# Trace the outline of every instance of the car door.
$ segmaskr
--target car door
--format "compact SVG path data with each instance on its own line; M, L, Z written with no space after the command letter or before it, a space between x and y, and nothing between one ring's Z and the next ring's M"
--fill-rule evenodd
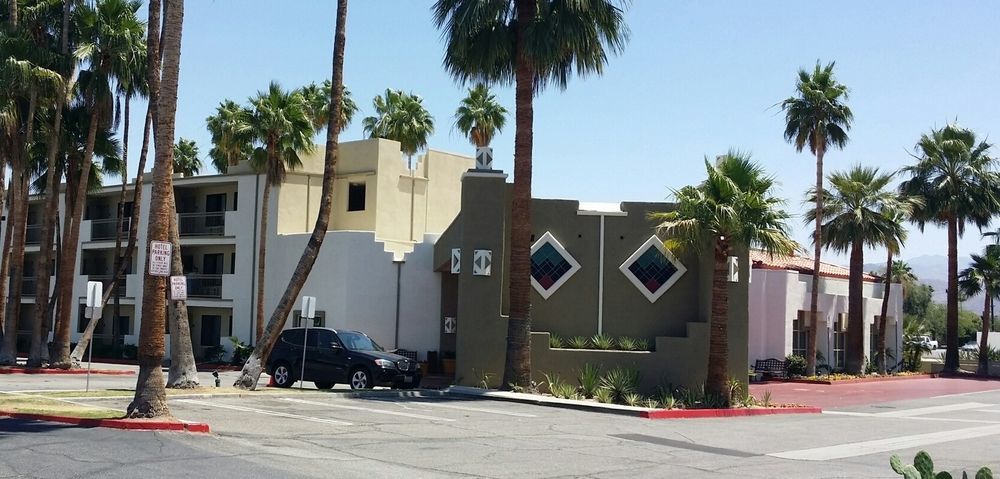
M335 333L331 331L333 341L331 343L331 368L337 383L345 383L349 381L350 361L350 352L346 347L343 341Z
M333 331L325 329L316 329L309 332L316 332L317 343L315 349L315 371L326 381L340 382L342 378L340 377L338 365L339 359L343 355L343 350Z
M305 362L305 380L310 381L322 381L328 378L328 372L324 366L323 359L324 348L320 348L320 336L325 330L313 329L307 330L306 347L305 353L306 357Z

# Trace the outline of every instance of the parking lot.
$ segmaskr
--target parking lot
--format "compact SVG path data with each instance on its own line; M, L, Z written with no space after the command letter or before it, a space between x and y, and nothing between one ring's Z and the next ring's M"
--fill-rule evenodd
M985 465L1000 466L1000 383L993 383L991 389L915 399L848 406L827 410L824 414L693 420L653 420L500 401L467 399L428 392L373 391L354 398L339 392L280 390L265 395L172 397L169 404L176 418L211 423L212 435L92 430L27 431L40 426L0 419L0 463L16 465L17 470L33 470L40 478L53 461L72 461L81 473L100 467L88 458L101 457L109 446L118 449L118 457L168 456L167 462L194 461L206 477L222 477L234 471L253 471L261 476L314 477L896 477L887 464L893 452L909 459L922 448L930 451L940 469L956 471ZM171 475L164 463L144 464L120 460L121 478L150 473ZM128 398L72 400L124 410ZM19 451L53 452L71 449L74 453L28 454Z

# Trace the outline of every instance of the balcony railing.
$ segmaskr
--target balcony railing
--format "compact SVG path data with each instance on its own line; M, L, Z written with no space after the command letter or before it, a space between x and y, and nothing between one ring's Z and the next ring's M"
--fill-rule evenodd
M178 214L180 236L223 236L225 233L225 212L206 212L204 213L184 213Z
M118 219L114 218L100 219L91 220L91 241L114 240L118 236L116 231ZM122 223L122 235L123 241L127 241L131 218L123 218Z
M41 225L27 225L26 228L25 244L30 245L36 245L40 244L41 229Z
M22 297L32 297L36 296L37 290L37 280L35 277L31 277L25 276L22 280L22 289L21 293Z
M187 282L188 292L188 297L193 298L222 298L222 279L223 275L219 274L215 275L209 274L186 274Z
M113 277L112 275L88 275L88 281L98 281L109 287ZM127 274L121 278L118 284L117 296L121 298L126 296L127 286Z

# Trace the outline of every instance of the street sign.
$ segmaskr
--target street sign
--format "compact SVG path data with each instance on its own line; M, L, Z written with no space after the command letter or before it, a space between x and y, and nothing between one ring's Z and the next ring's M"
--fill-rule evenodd
M170 299L176 301L187 301L187 285L185 276L170 276Z
M87 286L85 317L89 319L94 319L102 317L103 285L100 281L88 281Z
M148 273L154 276L170 276L171 263L172 259L172 244L168 242L156 241L151 241L149 251L150 253Z

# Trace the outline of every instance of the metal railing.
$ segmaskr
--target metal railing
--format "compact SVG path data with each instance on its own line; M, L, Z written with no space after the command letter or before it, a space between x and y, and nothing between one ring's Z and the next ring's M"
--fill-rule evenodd
M41 229L41 225L27 225L26 227L25 244L30 245L36 245L40 244Z
M91 235L90 239L93 241L104 240L114 240L118 236L116 230L118 220L115 218L108 218L104 219L97 219L91 220ZM122 229L121 229L123 241L128 241L128 236L131 218L122 218Z
M186 274L188 292L187 293L189 298L213 298L217 299L222 297L222 279L223 275L219 274Z
M110 287L110 284L113 278L113 275L87 275L89 281L98 281L104 284L105 286ZM126 296L127 284L127 280L128 274L122 277L118 284L117 296L121 298Z
M179 230L180 236L223 236L225 233L225 212L206 212L202 213L178 213Z

